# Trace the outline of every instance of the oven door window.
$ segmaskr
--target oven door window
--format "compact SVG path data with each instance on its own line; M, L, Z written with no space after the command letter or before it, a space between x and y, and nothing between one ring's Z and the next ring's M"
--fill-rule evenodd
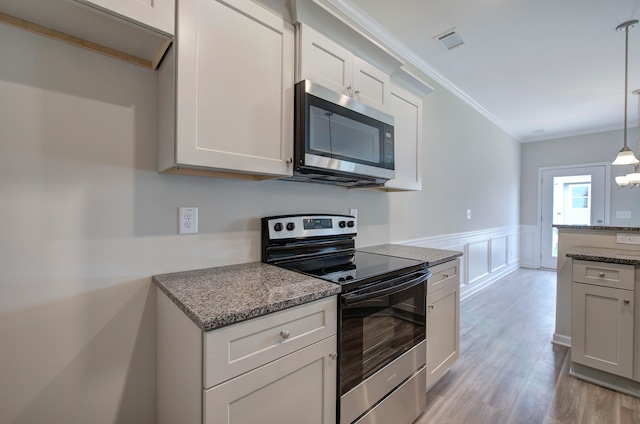
M341 330L340 381L341 395L345 394L373 374L424 340L426 332L425 285L421 284L398 293L388 295L341 307Z

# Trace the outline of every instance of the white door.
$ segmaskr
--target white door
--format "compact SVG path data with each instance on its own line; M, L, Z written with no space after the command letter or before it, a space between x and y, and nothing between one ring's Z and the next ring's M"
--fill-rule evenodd
M557 250L558 246L557 231L552 225L608 225L609 220L606 202L608 195L608 187L606 183L606 177L608 170L607 164L595 164L576 167L552 168L540 169L541 179L540 238L541 268L557 269Z

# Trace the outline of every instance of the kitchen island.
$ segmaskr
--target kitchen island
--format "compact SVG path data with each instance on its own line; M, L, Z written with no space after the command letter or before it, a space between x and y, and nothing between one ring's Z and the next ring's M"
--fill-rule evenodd
M617 243L617 235L633 235L640 236L640 227L589 226L555 225L553 226L558 229L558 248L557 271L556 300L556 324L553 342L571 348L572 295L573 267L573 258L567 256L568 253L585 253L584 249L578 252L573 251L576 247L620 250L628 252L632 255L640 251L640 245ZM599 253L610 257L609 260L614 261L612 251ZM598 257L598 251L594 256Z

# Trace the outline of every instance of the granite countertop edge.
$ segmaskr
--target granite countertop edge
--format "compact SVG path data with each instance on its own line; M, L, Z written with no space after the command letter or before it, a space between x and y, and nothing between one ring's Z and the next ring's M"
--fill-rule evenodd
M588 230L614 231L625 232L640 232L640 227L634 227L612 226L600 226L594 225L596 226L588 225L553 225L552 227L560 229Z
M567 257L578 260L593 261L607 263L629 265L640 265L640 252L620 249L605 248L581 246L576 246L569 249L566 254Z
M340 285L261 263L250 263L218 267L153 276L152 281L164 294L204 332L219 328L335 295L339 294L341 290ZM236 294L246 292L255 288L243 280L244 267L258 266L268 270L272 268L274 273L288 276L288 280L283 287L278 287L277 299L261 300L250 302L241 302L240 306L217 313L215 305L231 303L224 298L224 292L216 297L216 291L223 286L236 284L237 290L227 290L235 293L233 301L244 296ZM206 290L213 298L208 300L201 298L202 290ZM227 275L222 278L215 275L220 270L227 270ZM274 285L281 282L274 274ZM269 285L268 281L261 281L259 285ZM190 292L189 285L197 286ZM297 291L298 287L302 287L303 292Z
M430 267L451 261L464 255L459 251L424 247L391 243L387 244L377 245L360 248L357 250L361 251L405 258L423 261Z

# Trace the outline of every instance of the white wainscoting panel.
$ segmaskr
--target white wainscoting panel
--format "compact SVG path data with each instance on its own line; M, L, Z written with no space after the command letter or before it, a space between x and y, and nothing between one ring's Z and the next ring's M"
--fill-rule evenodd
M490 272L494 272L499 270L507 265L507 237L503 235L502 237L492 238L490 242L490 252L491 250L490 259Z
M398 244L460 251L464 254L461 258L461 290L460 299L463 300L516 269L520 266L521 232L520 226L511 226L472 232L452 234L418 239L392 242Z
M491 239L487 240L477 241L468 244L468 283L470 284L489 274L490 268L490 250L489 248Z
M520 225L520 266L530 268L540 268L540 250L539 235L540 233L538 225Z

